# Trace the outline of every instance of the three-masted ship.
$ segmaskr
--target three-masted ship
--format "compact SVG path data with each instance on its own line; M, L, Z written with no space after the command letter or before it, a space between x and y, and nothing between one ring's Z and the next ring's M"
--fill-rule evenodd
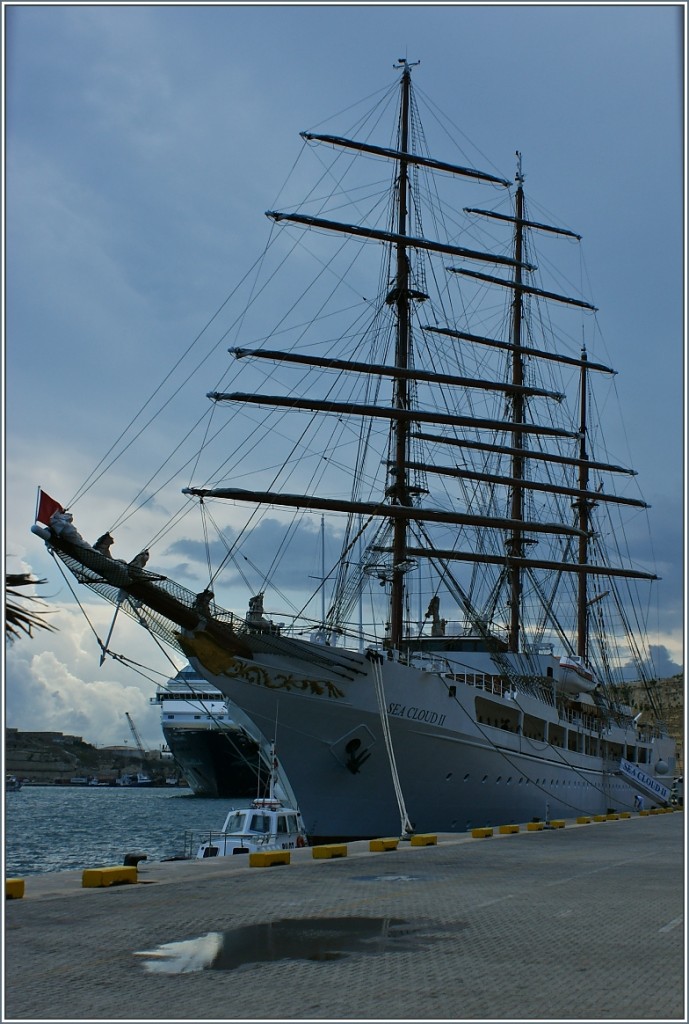
M310 836L347 838L441 830L632 809L638 791L662 804L674 765L674 745L664 731L632 598L656 576L623 558L624 516L647 508L641 497L613 489L613 481L633 482L634 472L610 458L594 414L594 380L614 373L555 322L555 307L588 323L596 310L590 302L541 284L534 240L578 246L579 235L528 214L520 156L515 181L427 155L412 83L412 65L400 61L396 139L388 145L317 132L303 133L304 145L333 154L331 202L318 192L302 210L269 213L276 233L308 237L321 282L317 313L275 330L287 342L232 347L238 370L250 366L248 388L209 394L219 411L229 409L236 441L232 459L211 483L183 490L203 510L216 502L248 511L253 530L267 511L283 525L282 546L298 522L326 515L341 539L341 552L316 591L330 596L319 617L297 607L290 620L282 602L271 611L271 572L266 568L243 616L225 610L216 598L224 578L218 570L198 594L139 564L120 562L83 541L61 507L34 529L75 576L182 652L203 677L240 707L267 737L277 728L281 759ZM344 305L325 318L326 278L360 296L364 278L346 246L384 253L375 299L353 300L354 322L342 327ZM388 171L385 206L379 179L356 191L349 223L331 213L344 204L344 160ZM650 709L642 716L623 701L625 667L638 654ZM491 202L458 210L433 183L439 176L454 188L488 191ZM235 487L241 458L258 479L253 487ZM284 301L300 312L310 290L283 292ZM479 225L489 229L494 251L478 247ZM238 529L228 559L239 551L246 531ZM262 380L279 381L279 393L265 393ZM337 250L332 262L321 248L325 238Z

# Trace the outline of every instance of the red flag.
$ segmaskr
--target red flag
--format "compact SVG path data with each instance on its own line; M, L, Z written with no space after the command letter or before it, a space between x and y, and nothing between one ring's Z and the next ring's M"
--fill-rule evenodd
M57 511L62 512L64 511L63 507L54 499L44 492L39 487L37 508L35 517L36 521L48 526L52 515Z

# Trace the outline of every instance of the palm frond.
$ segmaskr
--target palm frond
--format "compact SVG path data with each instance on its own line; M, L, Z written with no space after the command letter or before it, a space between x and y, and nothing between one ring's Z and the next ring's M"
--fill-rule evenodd
M34 577L31 573L6 573L5 626L6 642L11 643L23 635L33 638L34 630L56 631L56 627L46 621L45 616L52 613L41 599L34 595L21 592L20 588L37 585L43 585L48 581Z

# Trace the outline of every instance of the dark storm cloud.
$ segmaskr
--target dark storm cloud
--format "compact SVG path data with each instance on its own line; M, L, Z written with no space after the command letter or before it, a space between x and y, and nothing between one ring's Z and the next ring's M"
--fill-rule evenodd
M7 97L6 548L55 587L62 586L53 561L29 531L39 484L63 501L73 495L248 269L267 237L264 220L299 150L298 132L392 85L398 40L418 66L416 86L450 113L470 154L489 152L500 174L514 174L514 150L523 150L529 195L583 235L582 273L600 310L595 354L619 371L629 433L611 421L610 450L631 450L650 512L653 548L633 523L628 534L635 564L658 572L658 659L669 667L680 657L684 600L682 516L683 249L682 34L674 6L585 4L199 5L16 4L7 13ZM122 707L122 689L95 688L70 623L58 643L37 637L31 652L47 661L23 659L16 700L31 702L37 728L66 713L49 680L58 676L72 704L100 730L106 728L114 693ZM173 514L190 471L189 454L177 456L184 470L164 494L150 484L148 464L133 444L111 472L101 474L78 506L79 525L85 537L95 539L143 486L156 496L143 507L149 537L160 529L158 511ZM150 406L135 427L155 468L205 407L206 395L230 362L221 345L216 359L200 366L190 388L149 427ZM285 528L275 519L257 526L226 579L237 587L237 609L268 573ZM315 589L320 572L319 525L316 517L297 532L274 579L284 591L297 577ZM173 561L187 585L201 587L226 553L224 544L187 539L167 545L164 573ZM131 558L142 538L127 525L117 532L117 554ZM327 571L336 557L336 537L326 536Z

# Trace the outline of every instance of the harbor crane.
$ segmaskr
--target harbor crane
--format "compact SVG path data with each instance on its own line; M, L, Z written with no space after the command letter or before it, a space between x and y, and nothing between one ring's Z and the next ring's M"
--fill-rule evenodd
M129 713L124 713L128 722L129 727L142 760L146 759L146 752L137 729Z

